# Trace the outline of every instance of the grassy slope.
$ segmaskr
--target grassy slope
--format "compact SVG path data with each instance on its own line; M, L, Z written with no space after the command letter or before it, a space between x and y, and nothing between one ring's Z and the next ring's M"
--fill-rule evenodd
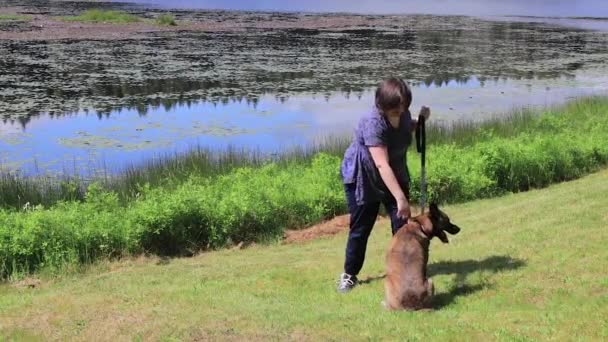
M370 239L367 262L360 277L372 279L346 296L334 292L334 282L343 262L344 234L302 245L258 246L241 251L223 251L207 253L194 258L163 261L139 260L100 265L84 274L46 281L37 289L20 289L10 285L0 285L0 336L19 340L40 338L47 339L145 340L204 339L250 340L263 339L342 340L347 336L355 340L378 339L505 340L554 339L608 340L608 200L608 169L579 180L524 193L443 208L464 231L449 244L432 243L430 270L438 291L435 304L440 310L430 313L386 313L379 307L383 294L382 281L373 279L383 273L384 250L388 241L389 227L385 224L378 226Z

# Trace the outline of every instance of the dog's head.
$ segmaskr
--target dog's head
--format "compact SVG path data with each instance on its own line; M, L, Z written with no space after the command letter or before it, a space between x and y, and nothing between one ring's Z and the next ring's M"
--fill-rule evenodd
M457 226L451 223L449 217L445 213L441 211L435 203L431 203L429 207L430 211L429 210L428 217L432 224L432 231L431 236L437 236L443 243L448 243L449 241L445 232L447 232L452 235L456 235L460 232L460 228Z

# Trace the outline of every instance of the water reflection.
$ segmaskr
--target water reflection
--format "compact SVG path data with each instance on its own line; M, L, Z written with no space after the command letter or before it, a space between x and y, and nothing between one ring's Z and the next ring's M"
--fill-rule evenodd
M18 169L27 174L48 173L93 175L100 171L116 172L128 165L145 161L160 155L179 153L198 145L219 149L230 146L259 149L264 152L278 152L289 146L307 144L326 134L350 134L358 118L372 106L374 91L368 90L358 93L340 93L317 95L306 93L278 99L273 95L262 95L255 103L246 99L230 101L226 103L195 102L147 107L145 116L137 108L116 110L105 114L80 112L67 116L53 116L46 114L27 118L27 124L17 121L0 125L0 164L3 169ZM593 75L579 73L573 78L527 81L508 80L490 81L472 77L467 80L452 80L439 86L421 84L413 88L414 98L412 110L415 114L420 105L431 105L433 112L433 121L437 123L463 119L478 120L522 106L544 106L563 102L576 96L608 91L608 80L598 78Z

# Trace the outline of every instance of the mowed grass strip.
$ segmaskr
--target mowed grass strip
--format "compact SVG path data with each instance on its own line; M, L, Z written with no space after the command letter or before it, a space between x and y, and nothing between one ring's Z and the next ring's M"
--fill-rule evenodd
M38 279L40 283L31 288L18 282L0 286L0 339L29 340L308 340L473 340L523 341L532 340L604 340L608 339L608 205L608 169L581 179L519 194L449 206L443 208L463 230L446 245L434 240L431 246L429 271L436 284L435 311L428 313L386 312L382 309L384 258L390 230L386 223L378 225L370 238L366 263L360 277L367 282L346 296L335 293L335 280L342 267L346 234L304 244L256 246L242 250L224 250L181 259L141 259L96 265L83 273Z

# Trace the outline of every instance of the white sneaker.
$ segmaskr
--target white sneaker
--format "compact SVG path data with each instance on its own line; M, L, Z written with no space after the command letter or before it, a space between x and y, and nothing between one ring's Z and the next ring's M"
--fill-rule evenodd
M355 276L350 275L346 273L342 273L340 276L340 280L338 282L337 291L340 293L346 293L348 292L357 285L358 281L357 277Z

